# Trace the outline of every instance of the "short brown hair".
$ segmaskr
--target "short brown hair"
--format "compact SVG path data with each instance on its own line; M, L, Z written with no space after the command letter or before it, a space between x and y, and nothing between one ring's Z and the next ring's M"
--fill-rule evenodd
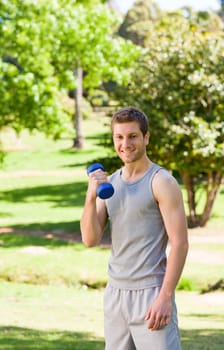
M143 135L146 135L147 132L149 127L148 120L147 116L140 110L137 109L137 108L129 106L130 107L125 107L121 109L120 109L113 114L111 122L111 127L113 131L113 125L116 123L122 123L131 122L135 121L138 122L140 129Z

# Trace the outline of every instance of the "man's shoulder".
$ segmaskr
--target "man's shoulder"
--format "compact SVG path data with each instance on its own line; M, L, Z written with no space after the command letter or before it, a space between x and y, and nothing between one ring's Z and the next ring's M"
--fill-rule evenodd
M153 181L153 185L159 188L163 188L165 186L170 186L174 187L178 186L177 180L175 178L170 171L163 167L159 166L158 169L155 174Z

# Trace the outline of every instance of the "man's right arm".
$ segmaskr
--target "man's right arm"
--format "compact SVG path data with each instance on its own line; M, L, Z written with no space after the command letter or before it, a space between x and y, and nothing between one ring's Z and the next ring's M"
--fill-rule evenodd
M108 181L105 173L97 170L89 175L89 184L88 188L84 207L83 212L80 223L82 238L83 242L87 247L91 247L97 245L100 241L103 235L107 220L107 211L105 201L96 196L96 191L97 187L100 183Z

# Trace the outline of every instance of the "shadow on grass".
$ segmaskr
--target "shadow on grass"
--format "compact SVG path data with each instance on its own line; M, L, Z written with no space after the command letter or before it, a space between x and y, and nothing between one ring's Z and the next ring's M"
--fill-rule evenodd
M0 349L5 350L40 350L38 349L50 350L104 350L104 340L96 338L92 335L88 333L61 331L43 331L26 328L16 327L0 327ZM183 350L223 350L224 346L224 330L220 329L211 330L211 329L196 329L192 330L181 330L182 346Z
M23 247L26 246L37 246L50 247L54 248L58 247L71 245L71 241L70 243L69 240L64 240L52 237L47 238L43 237L39 237L34 234L11 233L7 234L8 233L4 233L0 235L1 248Z
M15 231L8 233L0 233L0 247L3 248L21 247L30 246L39 246L51 248L55 248L65 246L72 246L76 250L81 250L86 249L82 243L81 234L80 232L72 233L66 232L61 235L54 235L50 233L43 236L38 236L38 232L28 230L27 232L22 230ZM111 242L111 238L109 232L105 232L100 244L94 248L96 250L100 250L109 249Z
M67 149L64 150L61 150L60 153L63 157L68 156L73 156L73 158L77 154L79 154L79 158L78 159L74 159L74 161L70 162L71 163L65 162L67 163L63 165L59 168L81 168L79 167L86 168L86 170L91 161L89 160L91 155L95 155L96 153L96 151L94 149L90 150L91 149L85 150L86 149L81 150Z
M0 349L5 350L38 350L40 349L49 350L104 350L104 341L100 339L96 338L92 335L88 333L73 332L63 331L42 331L33 329L17 327L0 327Z
M10 204L30 204L32 207L32 203L38 203L42 204L48 203L49 207L53 208L64 208L68 207L70 208L83 207L85 199L86 191L87 186L85 182L78 182L74 183L70 183L54 185L35 186L31 188L21 188L5 191L0 192L0 201L8 202ZM77 221L65 222L61 221L56 223L46 222L45 223L33 222L29 224L25 224L11 225L9 226L15 229L35 230L54 231L62 230L65 232L72 232L79 231L79 222ZM12 217L12 213L0 213L0 217Z
M40 202L51 202L53 207L63 207L70 206L68 207L83 206L84 202L87 186L86 182L74 182L70 183L54 185L34 186L30 188L26 187L5 191L1 191L0 196L0 200L11 203L30 203L31 201Z
M195 329L191 330L181 330L181 337L182 349L185 350L223 350L224 348L224 329Z
M49 222L34 222L26 224L20 223L22 224L12 224L11 223L10 228L16 231L17 230L24 231L24 235L25 234L33 233L30 231L34 231L34 234L38 235L38 232L35 233L35 231L42 231L46 233L53 234L55 238L56 237L60 238L61 234L62 236L66 233L70 233L70 239L73 240L80 240L77 233L80 231L80 222L79 220L75 220L73 221L60 221L55 223ZM6 227L8 226L3 226Z

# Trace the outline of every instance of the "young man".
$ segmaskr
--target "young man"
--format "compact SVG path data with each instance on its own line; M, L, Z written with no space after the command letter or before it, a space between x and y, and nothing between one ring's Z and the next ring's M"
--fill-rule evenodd
M144 113L133 107L126 107L115 112L111 122L114 145L117 154L123 162L124 166L110 176L110 182L114 185L115 193L111 198L104 200L97 197L96 192L98 185L107 181L106 173L101 170L97 170L89 174L89 183L81 223L82 238L85 245L89 247L96 245L100 242L108 219L111 227L112 249L108 271L109 279L104 296L104 307L106 350L181 350L177 321L177 315L174 297L175 288L181 275L188 249L187 227L181 191L176 181L170 173L149 159L146 152L146 147L149 142L148 120ZM169 254L167 260L165 251L169 239Z

